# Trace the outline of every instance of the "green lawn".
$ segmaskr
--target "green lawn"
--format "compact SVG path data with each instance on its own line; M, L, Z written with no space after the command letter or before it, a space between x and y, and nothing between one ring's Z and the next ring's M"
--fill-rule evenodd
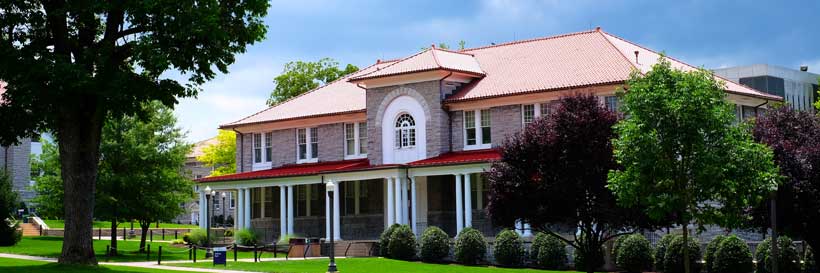
M133 267L114 266L104 265L98 267L76 266L70 266L60 265L56 263L40 261L33 261L17 259L4 258L0 258L0 272L16 272L59 273L77 273L92 272L115 273L146 273L169 272L164 270L139 268Z
M62 237L24 237L17 245L8 247L0 247L0 253L7 253L46 257L59 257L62 247ZM118 240L119 256L111 257L108 261L115 262L138 261L147 261L146 253L138 253L139 244L139 240L130 240L126 241ZM151 245L151 260L155 262L157 258L156 253L159 246L163 246L162 261L181 260L188 260L188 254L185 248L176 247L166 243L154 242L149 244ZM106 246L111 244L109 240L94 240L94 249L99 261L106 261L105 252ZM252 252L238 252L238 258L253 258ZM205 254L204 250L197 250L198 259L203 259ZM274 254L266 253L261 257L266 258L272 258ZM229 259L233 259L233 251L228 254Z
M193 229L200 228L196 225L181 224L167 223L160 223L159 228L182 228ZM60 229L64 228L64 220L49 220L43 219L43 220L49 228L55 228ZM109 221L93 221L93 228L111 228L111 222ZM123 227L130 228L130 223L119 223L119 229L122 229ZM137 229L139 228L139 224L134 222L134 228ZM156 229L156 223L153 223L150 228L152 229Z
M339 272L354 273L392 272L413 273L425 273L430 272L445 273L545 273L556 272L569 273L575 271L550 271L531 269L518 269L481 266L467 266L451 264L435 264L416 262L411 262L380 258L349 258L345 259L336 259ZM328 259L318 259L306 260L296 259L289 261L261 262L257 263L228 261L227 268L220 265L215 266L210 262L199 262L195 264L168 264L174 266L208 268L265 272L292 273L298 273L327 272Z

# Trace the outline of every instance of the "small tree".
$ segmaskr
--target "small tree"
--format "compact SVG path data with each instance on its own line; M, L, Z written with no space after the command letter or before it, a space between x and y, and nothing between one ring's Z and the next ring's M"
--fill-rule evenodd
M203 148L203 154L196 159L202 162L206 165L204 166L213 167L210 176L216 176L236 173L236 136L235 132L226 130L219 130L217 137L217 143Z
M651 269L653 263L652 254L652 248L649 241L642 234L632 234L630 235L626 235L624 240L623 240L615 258L619 268L631 273L640 273L647 269Z
M683 228L683 240L688 242L689 232L688 225L694 221L700 227L712 223L731 228L738 226L745 221L744 212L750 205L758 204L776 187L779 176L770 150L763 145L755 143L747 129L742 126L734 126L735 117L732 105L726 101L723 84L715 80L711 73L702 69L686 72L674 69L666 58L662 57L647 74L633 73L627 84L629 90L620 94L624 101L622 109L629 118L623 120L616 127L619 138L614 141L615 156L624 169L611 171L609 186L625 206L644 206L648 214L655 219L672 219ZM690 260L688 248L684 248L684 260ZM684 263L684 272L690 273L690 263Z
M522 219L531 224L533 228L550 234L572 246L585 257L587 272L594 272L597 262L603 259L601 249L605 242L619 235L631 232L631 227L646 223L641 210L624 208L617 205L615 197L606 187L608 170L618 168L612 156L611 139L615 136L612 127L617 122L617 114L603 107L597 98L591 95L575 95L560 99L556 110L545 118L536 120L520 133L510 136L501 147L501 160L492 164L488 177L490 190L488 210L495 223L510 227L516 219ZM573 240L561 237L558 233L560 227L575 229Z
M37 194L32 202L38 204L38 214L43 217L54 219L63 217L64 213L63 204L63 184L61 176L59 152L56 143L45 138L41 138L42 152L40 155L32 157L31 161L32 168L38 175L32 178L35 182L33 189Z
M723 235L718 235L711 240L707 245L705 249L704 256L705 264L704 262L704 267L708 272L713 273L721 273L713 271L714 255L717 252L718 248L723 240L727 237Z
M323 58L315 62L301 61L289 62L285 64L283 73L273 79L276 86L267 102L268 105L272 106L291 98L302 94L323 85L334 81L344 76L359 70L359 68L351 64L346 65L344 69L339 68L339 63L333 59L329 58Z
M19 227L19 223L14 217L18 198L16 193L12 189L12 182L9 176L2 170L0 170L0 246L11 246L16 244L21 238L22 234L17 228Z
M707 270L712 273L752 273L754 269L751 252L748 246L744 240L733 235L721 240L721 241L714 255L714 260L711 264L712 267Z

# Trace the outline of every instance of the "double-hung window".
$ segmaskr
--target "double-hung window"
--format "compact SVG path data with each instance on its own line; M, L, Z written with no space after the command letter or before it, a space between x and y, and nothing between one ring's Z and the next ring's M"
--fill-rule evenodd
M348 159L357 158L361 158L366 157L367 153L366 145L367 145L367 122L361 122L357 123L344 123L345 137L345 158Z
M252 135L253 155L253 168L256 169L269 168L271 164L273 155L272 154L272 132L266 133L255 133Z
M606 96L605 98L604 96L604 101L606 109L614 112L619 111L619 104L620 106L619 98L616 96Z
M315 128L301 128L297 129L297 163L315 162L318 161L318 129L314 127Z
M262 134L256 133L257 134L253 134L253 147L254 163L261 163L263 158L262 157Z
M553 103L546 102L544 103L526 104L522 105L522 122L524 127L530 124L540 117L544 117L550 114L552 107Z
M474 110L464 111L464 149L466 150L490 148L492 143L491 132L491 114L490 109L482 109L478 110Z

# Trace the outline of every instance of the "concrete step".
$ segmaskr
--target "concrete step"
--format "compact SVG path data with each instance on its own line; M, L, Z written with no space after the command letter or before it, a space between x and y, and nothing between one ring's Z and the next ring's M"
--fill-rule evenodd
M375 243L371 242L358 242L352 241L348 242L346 241L337 242L334 249L336 256L355 256L360 257L367 256L371 256L371 249Z
M32 236L40 236L40 231L36 224L30 223L22 223L24 224L20 224L20 229L22 230L23 236L29 237Z

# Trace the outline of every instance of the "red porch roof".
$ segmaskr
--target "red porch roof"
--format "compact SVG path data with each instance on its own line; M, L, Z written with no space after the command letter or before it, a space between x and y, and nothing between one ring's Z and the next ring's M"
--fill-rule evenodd
M496 149L482 149L484 150L462 151L445 153L438 156L417 161L406 164L412 167L446 165L463 164L485 162L501 159L500 151Z
M225 181L248 180L272 178L297 176L312 175L326 172L341 171L352 169L360 169L370 165L367 159L358 159L354 160L348 160L328 162L311 163L301 164L291 164L271 169L239 173L220 176L207 177L196 180L198 182L220 182Z

